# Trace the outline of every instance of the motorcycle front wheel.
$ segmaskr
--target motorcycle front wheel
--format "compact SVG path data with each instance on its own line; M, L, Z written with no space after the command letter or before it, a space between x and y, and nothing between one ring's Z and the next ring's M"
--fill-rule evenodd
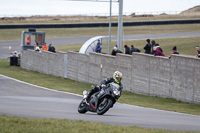
M79 105L78 108L78 112L83 114L87 112L86 106L87 106L84 99L83 99Z
M112 106L113 102L112 100L108 98L104 98L104 100L103 98L99 105L97 110L97 114L100 115L102 115L108 111L111 106Z

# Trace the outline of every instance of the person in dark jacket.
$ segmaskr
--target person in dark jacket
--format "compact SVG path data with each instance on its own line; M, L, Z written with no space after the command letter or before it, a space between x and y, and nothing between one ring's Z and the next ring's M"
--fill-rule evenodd
M125 54L130 54L130 48L126 45L124 45L125 50Z
M155 45L153 48L154 52L154 56L165 56L159 49L159 47L158 49Z
M147 41L147 43L144 48L146 54L151 54L151 48L150 39L145 40Z
M111 55L116 56L117 53L124 53L116 47L114 47L112 52Z
M48 49L48 51L53 52L55 53L56 51L55 52L55 48L56 47L52 46L52 44L49 44Z
M137 48L135 48L133 44L132 46L131 44L130 55L132 55L132 52L141 52L141 50Z
M101 53L102 45L100 42L100 38L99 40L98 38L96 47L95 51L98 53Z
M151 43L152 49L151 54L154 54L154 52L153 48L156 44L155 40L152 40Z
M196 57L200 58L200 47L198 46L196 46L197 53Z
M122 73L118 71L115 71L113 75L113 77L107 78L103 80L100 82L100 86L92 86L92 87L87 97L86 98L86 102L89 102L91 96L95 93L99 91L103 88L109 87L108 86L108 84L112 82L117 83L115 84L119 84L121 92L123 88L122 82L121 84L122 77Z
M179 51L178 53L177 49L175 45L172 50L174 51L170 54L172 55L173 54L179 54Z

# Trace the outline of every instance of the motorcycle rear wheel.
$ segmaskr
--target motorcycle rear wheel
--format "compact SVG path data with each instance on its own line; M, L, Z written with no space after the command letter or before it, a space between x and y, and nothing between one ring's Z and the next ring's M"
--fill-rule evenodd
M78 112L83 114L87 112L85 100L83 99L79 105L78 108Z
M113 102L111 99L106 99L108 98L105 99L104 97L104 99L99 105L97 109L97 113L98 115L102 115L108 111L111 106L112 106ZM106 104L102 104L102 102L105 100L106 100L105 103Z

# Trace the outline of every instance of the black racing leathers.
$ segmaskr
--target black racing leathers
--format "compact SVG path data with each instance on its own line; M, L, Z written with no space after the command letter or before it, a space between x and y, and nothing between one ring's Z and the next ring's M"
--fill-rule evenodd
M106 85L106 88L108 84L112 82L115 82L116 83L114 79L112 78L114 77L109 77L111 78L106 78L100 82L100 86L92 86L92 87L86 99L87 101L88 102L91 96L92 95L97 92L101 90L101 86L102 84ZM116 84L119 84L121 92L123 88L123 87L121 83L122 82Z

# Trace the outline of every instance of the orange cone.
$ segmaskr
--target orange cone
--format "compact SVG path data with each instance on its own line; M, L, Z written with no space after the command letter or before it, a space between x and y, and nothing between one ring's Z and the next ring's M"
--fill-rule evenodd
M9 51L11 51L11 46L9 46Z

